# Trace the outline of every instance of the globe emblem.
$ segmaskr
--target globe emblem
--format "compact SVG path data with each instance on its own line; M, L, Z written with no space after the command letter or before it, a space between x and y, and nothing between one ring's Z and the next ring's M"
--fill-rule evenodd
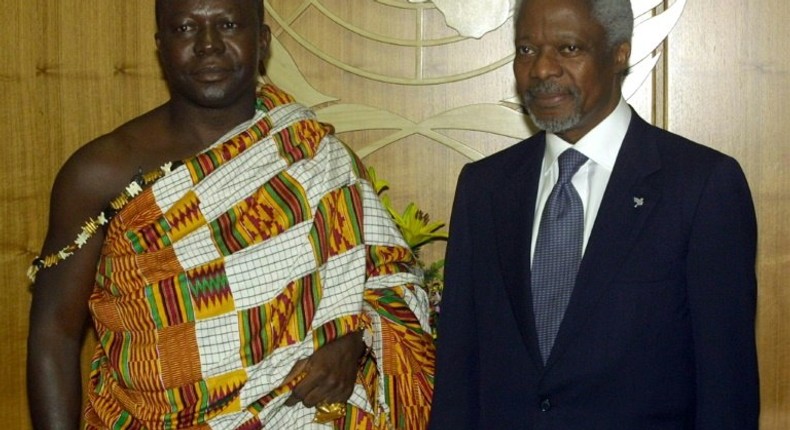
M268 80L294 95L297 100L315 110L319 120L332 124L338 137L393 187L388 194L399 207L413 201L437 219L448 219L457 175L464 165L512 145L537 131L523 112L516 90L511 63L513 56L513 0L266 0L266 20L272 30L271 55L266 64ZM659 60L661 45L679 18L687 0L676 0L666 9L662 0L631 0L636 19L629 76L624 83L623 92L627 99L648 80ZM440 247L425 250L429 261L443 254Z
M316 110L320 119L333 123L339 133L367 130L389 130L372 141L353 147L363 158L408 136L419 135L459 153L472 161L489 154L463 137L452 136L447 130L462 130L511 139L494 150L534 133L521 111L510 66L513 56L513 0L266 0L267 21L273 29L272 56L267 66L270 79ZM660 46L679 19L687 0L676 0L664 10L662 0L632 0L632 7L637 18L632 46L631 69L622 89L627 99L648 79L660 58ZM390 94L408 94L426 106L418 112L401 112L384 97ZM331 80L349 84L332 87ZM470 88L484 87L486 91L466 91ZM347 88L355 88L354 94L347 93Z
M359 0L351 1L309 0L302 2L269 0L267 4L267 20L280 30L275 35L288 38L313 55L345 72L384 83L403 85L438 85L465 80L508 65L512 59L512 25L504 26L504 20L480 39L465 35L446 25L441 9L431 2L414 0ZM354 53L365 52L366 48L388 53L378 57L375 64L354 57ZM473 45L486 45L485 55L473 56L468 54ZM341 43L335 44L322 40L329 33ZM321 26L325 33L319 34L314 31L314 24ZM386 17L387 25L381 26L381 17ZM497 1L506 6L511 0ZM412 66L405 70L402 63L407 63Z

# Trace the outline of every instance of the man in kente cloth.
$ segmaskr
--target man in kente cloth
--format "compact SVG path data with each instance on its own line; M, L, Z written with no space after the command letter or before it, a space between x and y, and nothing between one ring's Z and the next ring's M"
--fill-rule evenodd
M418 429L426 427L433 387L434 349L427 320L427 300L412 255L374 191L359 160L332 135L330 126L317 122L312 112L272 85L259 86L258 65L269 47L270 35L259 0L157 0L157 50L170 91L170 101L81 147L63 166L53 186L48 233L40 256L32 265L33 290L28 355L28 389L31 414L36 429L72 429L83 420L87 429L293 429L310 428L363 429ZM81 415L80 350L89 314L99 339L87 383L88 406Z

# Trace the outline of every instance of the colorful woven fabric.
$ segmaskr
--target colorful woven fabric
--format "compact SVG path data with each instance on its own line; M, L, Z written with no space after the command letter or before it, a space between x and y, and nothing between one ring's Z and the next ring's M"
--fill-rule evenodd
M369 182L357 157L331 135L329 127L316 121L311 112L274 87L264 85L259 96L263 109L206 151L185 162L131 200L110 222L89 306L99 338L89 383L88 429L280 429L313 428L362 429L425 429L433 387L433 346L428 319L428 301L413 266L414 259ZM300 405L289 407L282 405L296 381L283 380L296 362L328 342L350 332L365 329L373 335L370 352L361 362L357 383L345 417L326 425L313 423L314 410Z

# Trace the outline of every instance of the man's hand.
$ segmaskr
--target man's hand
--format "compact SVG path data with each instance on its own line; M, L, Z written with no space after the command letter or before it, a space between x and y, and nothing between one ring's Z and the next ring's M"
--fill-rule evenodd
M352 393L358 370L359 360L365 349L365 345L362 339L362 331L348 334L322 346L308 358L298 361L293 367L286 380L290 379L301 373L305 373L304 377L294 388L291 395L285 402L285 406L292 406L301 402L307 407L313 407L321 403L345 403Z

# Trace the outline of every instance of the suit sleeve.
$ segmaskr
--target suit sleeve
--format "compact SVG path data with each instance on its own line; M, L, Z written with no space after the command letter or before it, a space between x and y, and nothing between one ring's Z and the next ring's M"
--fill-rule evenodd
M689 244L687 262L688 297L692 323L696 366L696 430L758 429L759 401L759 389L755 337L756 285L755 264L757 231L755 214L749 189L740 166L732 158L727 158L714 168L702 193L693 222Z
M470 202L470 186L474 183L470 178L468 165L462 170L458 182L452 212L445 268L445 285L439 314L436 385L430 424L430 430L456 430L477 428L478 394L478 349L474 306L473 243L471 232L472 211L474 207Z

